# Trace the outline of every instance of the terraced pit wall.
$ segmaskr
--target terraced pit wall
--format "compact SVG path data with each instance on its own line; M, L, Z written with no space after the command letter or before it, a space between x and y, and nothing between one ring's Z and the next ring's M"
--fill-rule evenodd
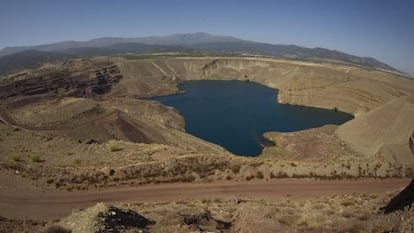
M407 78L403 78L389 73L371 70L366 70L356 67L328 64L320 64L296 61L250 58L172 58L168 59L138 60L122 60L117 63L124 77L118 90L118 94L125 95L147 96L173 94L177 92L176 84L183 81L192 80L240 80L256 82L279 90L278 101L282 103L340 110L357 116L378 107L391 100L403 96L414 95L414 81Z

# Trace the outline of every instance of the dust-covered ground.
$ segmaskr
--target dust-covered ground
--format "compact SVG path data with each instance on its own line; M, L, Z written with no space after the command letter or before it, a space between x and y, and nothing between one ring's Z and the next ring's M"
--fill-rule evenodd
M121 204L111 205L100 203L86 209L76 210L66 217L49 221L12 220L0 219L0 232L68 232L77 233L100 232L409 232L413 232L414 214L413 209L402 210L385 215L378 209L384 206L395 193L368 194L334 195L301 199L287 197L283 197L276 201L256 198L205 198L197 200L181 200L162 202L130 202Z

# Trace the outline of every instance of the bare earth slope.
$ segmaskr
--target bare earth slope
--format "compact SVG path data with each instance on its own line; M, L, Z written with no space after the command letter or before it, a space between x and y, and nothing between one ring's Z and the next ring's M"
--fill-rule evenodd
M403 162L412 161L413 156L407 143L414 128L414 95L407 97L402 97L391 101L375 109L370 112L340 126L337 131L339 136L348 144L353 148L363 154L371 156L379 156L389 161L394 161Z

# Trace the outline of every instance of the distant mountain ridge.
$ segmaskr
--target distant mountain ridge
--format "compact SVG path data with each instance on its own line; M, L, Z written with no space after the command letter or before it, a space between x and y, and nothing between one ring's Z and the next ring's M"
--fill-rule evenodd
M28 50L47 51L47 52L64 50L84 47L88 48L93 47L99 48L111 46L115 44L128 43L138 43L152 45L177 45L188 46L193 44L204 43L225 42L229 42L242 41L242 40L229 36L221 36L211 35L206 33L200 32L195 33L185 34L176 34L165 36L156 36L142 37L130 38L110 37L106 37L94 39L86 41L67 41L50 44L39 45L35 46L7 47L1 50L0 51L0 56L9 55L11 54Z
M142 53L165 52L200 53L231 54L239 55L243 54L262 55L283 58L341 63L360 66L368 68L386 70L394 72L400 72L392 67L371 57L360 57L333 50L321 48L307 48L294 45L277 45L244 40L229 36L213 35L202 32L197 33L181 34L175 34L167 36L157 36L130 38L108 37L94 39L87 41L67 41L49 44L35 46L7 47L0 51L0 75L16 72L22 69L35 68L46 62L52 62L61 59L76 56L86 56L111 55L129 53L142 54Z

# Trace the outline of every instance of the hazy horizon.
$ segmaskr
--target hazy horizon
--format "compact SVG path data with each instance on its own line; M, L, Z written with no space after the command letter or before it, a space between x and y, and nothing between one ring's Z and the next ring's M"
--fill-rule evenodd
M214 1L204 2L184 0L163 1L159 0L148 2L124 1L115 3L108 1L61 1L57 2L49 0L31 1L16 0L11 2L0 1L0 48L9 47L39 45L71 40L82 41L104 37L131 37L162 36L179 33L205 32L210 34L232 36L241 39L274 44L293 44L309 48L320 47L363 57L373 57L411 75L414 75L414 29L411 24L414 20L414 2L402 0L398 1L356 1L336 2L324 0L311 1Z

